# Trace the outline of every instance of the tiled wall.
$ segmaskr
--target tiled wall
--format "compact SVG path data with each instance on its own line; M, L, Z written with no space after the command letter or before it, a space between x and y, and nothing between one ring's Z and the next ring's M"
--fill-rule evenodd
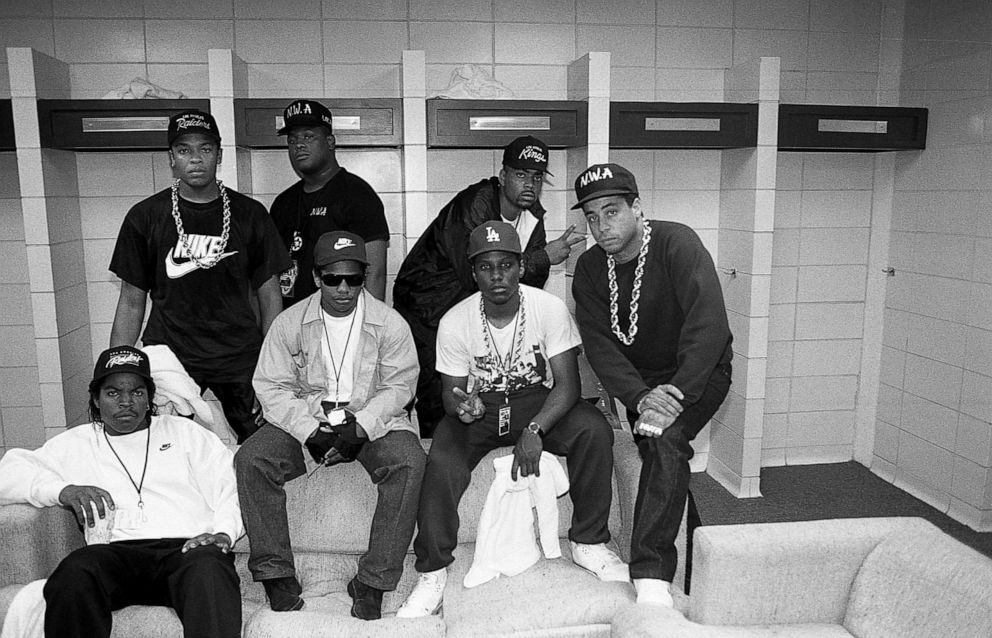
M762 465L778 465L851 460L855 433L856 397L861 364L873 187L873 154L779 153L771 286L766 393Z
M992 43L992 7L987 2L964 0L939 7L937 3L907 2L901 88L904 99L930 106L928 145L926 152L897 156L889 264L897 271L887 289L877 428L871 469L975 528L992 531L992 318L992 235L990 162L992 142L986 122L992 105L990 47Z

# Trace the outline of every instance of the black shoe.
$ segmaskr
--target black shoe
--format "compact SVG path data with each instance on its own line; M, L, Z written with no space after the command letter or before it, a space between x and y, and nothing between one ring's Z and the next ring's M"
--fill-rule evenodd
M302 592L302 587L294 576L268 579L262 581L272 610L277 612L290 611L297 611L303 608L304 600L299 596Z
M384 591L365 584L359 581L356 576L348 584L347 589L348 593L354 600L351 610L351 616L365 620L376 620L381 618L381 604Z

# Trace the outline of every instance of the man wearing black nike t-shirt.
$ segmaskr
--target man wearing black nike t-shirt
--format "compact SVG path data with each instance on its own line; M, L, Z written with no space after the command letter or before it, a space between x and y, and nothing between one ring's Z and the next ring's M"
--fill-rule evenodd
M214 117L201 111L185 111L170 118L168 133L169 156L174 178L172 186L136 204L125 216L109 269L121 278L121 290L111 334L110 347L137 343L149 295L153 304L142 339L144 345L167 344L203 392L210 388L220 401L226 417L240 444L257 429L256 418L259 412L251 381L265 331L282 308L277 274L289 267L289 259L272 222L261 203L225 187L215 177L221 158L220 137ZM253 308L256 295L258 312Z

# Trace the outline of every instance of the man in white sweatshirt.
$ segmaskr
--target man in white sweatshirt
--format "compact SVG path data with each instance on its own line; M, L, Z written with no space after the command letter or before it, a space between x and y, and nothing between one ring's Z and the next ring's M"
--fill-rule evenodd
M112 611L134 604L169 606L175 610L187 636L233 638L241 635L240 583L230 549L243 532L233 467L233 453L212 433L186 418L153 414L154 387L146 354L132 347L120 346L105 350L98 359L90 386L90 423L74 427L54 437L36 451L12 449L0 461L0 504L27 502L39 508L60 505L72 509L87 534L88 545L66 556L45 584L45 636L95 638L111 636ZM90 532L104 530L102 539Z

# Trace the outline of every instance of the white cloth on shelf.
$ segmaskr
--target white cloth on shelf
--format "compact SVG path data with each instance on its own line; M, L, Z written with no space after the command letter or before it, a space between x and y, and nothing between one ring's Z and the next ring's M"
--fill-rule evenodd
M190 376L171 349L166 345L152 345L142 348L148 357L152 376L156 387L155 404L160 414L168 414L184 416L194 416L202 423L210 427L214 427L214 419L211 409L201 395L201 389Z
M19 591L12 600L4 620L0 638L44 638L44 619L46 608L46 604L43 594L43 588L48 579L41 579L30 582Z
M555 456L547 452L542 452L540 463L540 476L518 477L517 482L511 479L512 455L498 457L492 461L496 473L481 514L473 563L463 581L465 588L475 587L501 575L514 576L524 571L539 560L541 553L536 541L532 509L536 508L541 546L546 558L557 558L561 556L558 534L558 515L557 498L568 491L569 483L566 473Z

